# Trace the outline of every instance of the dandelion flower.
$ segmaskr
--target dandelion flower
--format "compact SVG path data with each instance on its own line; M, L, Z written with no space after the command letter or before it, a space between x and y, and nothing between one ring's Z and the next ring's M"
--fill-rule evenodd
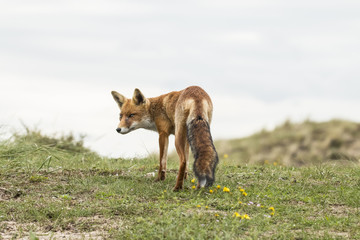
M192 185L192 189L195 189L196 188L195 184L193 187Z
M193 183L195 183L195 178L194 178L190 181Z
M230 192L230 189L226 187L224 187L223 190L223 192Z
M217 189L220 189L222 187L219 185L217 185Z
M213 191L211 188L209 191L212 195Z
M272 211L270 214L272 216L274 216L275 212L275 211L274 207L269 207L268 209Z
M236 211L233 215L233 217L241 217L241 215L237 212Z

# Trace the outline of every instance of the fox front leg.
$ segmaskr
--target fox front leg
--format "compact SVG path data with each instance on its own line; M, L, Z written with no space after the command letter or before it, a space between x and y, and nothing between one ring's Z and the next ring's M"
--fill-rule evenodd
M160 161L158 175L156 179L156 181L165 180L166 171L167 157L168 147L169 141L168 139L169 135L165 133L160 133L159 135L159 139L160 157Z

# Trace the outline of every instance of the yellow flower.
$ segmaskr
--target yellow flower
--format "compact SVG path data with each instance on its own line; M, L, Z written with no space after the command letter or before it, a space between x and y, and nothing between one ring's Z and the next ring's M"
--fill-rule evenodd
M228 154L224 154L223 156L225 159L229 157Z
M233 217L238 217L242 219L251 219L248 214L241 215L237 212L236 211L233 215Z
M193 187L192 185L192 189L196 189L196 188L195 184Z
M275 212L275 211L274 207L269 207L268 209L272 211L270 214L272 216L274 216Z
M190 181L193 183L195 183L195 178L194 178Z
M237 212L236 211L233 215L233 217L241 217L241 215Z
M226 187L224 187L223 190L223 192L230 192L230 189Z
M246 192L242 192L243 197L244 196L247 196L247 193Z
M209 191L212 195L213 191L211 188Z
M222 187L219 185L217 185L217 189L220 189Z

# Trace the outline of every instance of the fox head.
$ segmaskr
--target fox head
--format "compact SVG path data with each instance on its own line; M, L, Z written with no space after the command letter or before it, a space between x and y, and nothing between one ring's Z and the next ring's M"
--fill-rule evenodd
M128 99L116 91L112 91L111 93L114 99L117 103L121 111L120 116L120 122L116 130L117 132L122 134L126 134L130 132L139 128L144 128L152 130L156 130L155 126L150 117L149 111L148 111L150 103L148 99L144 97L140 90L136 88L133 95L132 99Z

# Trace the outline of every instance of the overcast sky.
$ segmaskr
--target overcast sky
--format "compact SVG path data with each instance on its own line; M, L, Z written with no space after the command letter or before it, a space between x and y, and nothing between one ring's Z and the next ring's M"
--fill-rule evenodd
M244 1L240 0L202 1L111 1L73 0L63 1L41 0L36 1L12 0L0 2L0 124L3 130L21 129L20 120L29 126L36 126L45 133L62 133L87 134L86 145L104 155L118 157L143 155L157 150L157 133L141 130L122 136L115 133L119 111L110 94L110 90L116 90L128 97L132 96L134 88L140 88L145 96L152 97L174 90L179 90L191 85L200 85L211 95L214 105L212 132L215 139L224 138L243 137L263 128L271 128L287 119L301 121L307 118L320 121L338 118L360 121L359 107L360 103L360 0L306 0L300 1L278 0L272 1L264 0Z

